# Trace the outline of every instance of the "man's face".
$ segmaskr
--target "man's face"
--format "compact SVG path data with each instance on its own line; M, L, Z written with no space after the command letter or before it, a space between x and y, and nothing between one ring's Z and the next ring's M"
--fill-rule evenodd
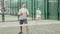
M26 6L26 4L23 4L22 7L25 8Z
M39 8L38 9L39 11Z

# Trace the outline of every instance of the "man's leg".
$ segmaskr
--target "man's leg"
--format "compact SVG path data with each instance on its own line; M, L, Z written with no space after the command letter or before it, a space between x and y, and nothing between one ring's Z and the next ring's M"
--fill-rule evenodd
M26 31L28 34L28 26L26 26Z
M23 24L23 20L20 20L20 25L22 25ZM20 32L22 32L22 26L20 26Z
M41 21L41 17L39 17L38 20Z
M20 26L20 32L17 34L22 34L22 26Z
M22 32L22 26L20 26L20 32L17 34L21 34ZM20 20L20 25L22 25L23 24L23 20Z
M26 25L26 33L28 34L28 25ZM25 24L29 24L27 23L27 19L24 20Z
M22 26L20 26L20 32L22 32Z

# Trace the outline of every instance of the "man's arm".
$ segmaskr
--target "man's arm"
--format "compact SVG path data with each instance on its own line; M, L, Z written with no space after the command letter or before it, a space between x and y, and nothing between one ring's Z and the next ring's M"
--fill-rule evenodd
M22 15L21 14L21 11L19 9L18 16Z
M27 10L27 16L29 16L29 12Z

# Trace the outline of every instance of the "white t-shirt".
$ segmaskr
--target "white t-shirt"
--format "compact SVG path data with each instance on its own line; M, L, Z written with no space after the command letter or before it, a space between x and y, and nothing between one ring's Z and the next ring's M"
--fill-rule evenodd
M27 13L28 9L24 8L22 8L18 11L21 11L22 15L20 16L20 20L25 19L27 19Z
M36 17L41 17L41 11L40 10L36 10Z

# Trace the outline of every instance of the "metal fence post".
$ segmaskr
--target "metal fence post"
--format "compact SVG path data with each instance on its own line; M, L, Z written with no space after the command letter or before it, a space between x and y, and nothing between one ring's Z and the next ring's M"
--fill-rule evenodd
M4 11L5 11L4 4L4 0L1 1L1 5L2 9L1 7L2 15L2 22L6 21L5 20L5 18Z

